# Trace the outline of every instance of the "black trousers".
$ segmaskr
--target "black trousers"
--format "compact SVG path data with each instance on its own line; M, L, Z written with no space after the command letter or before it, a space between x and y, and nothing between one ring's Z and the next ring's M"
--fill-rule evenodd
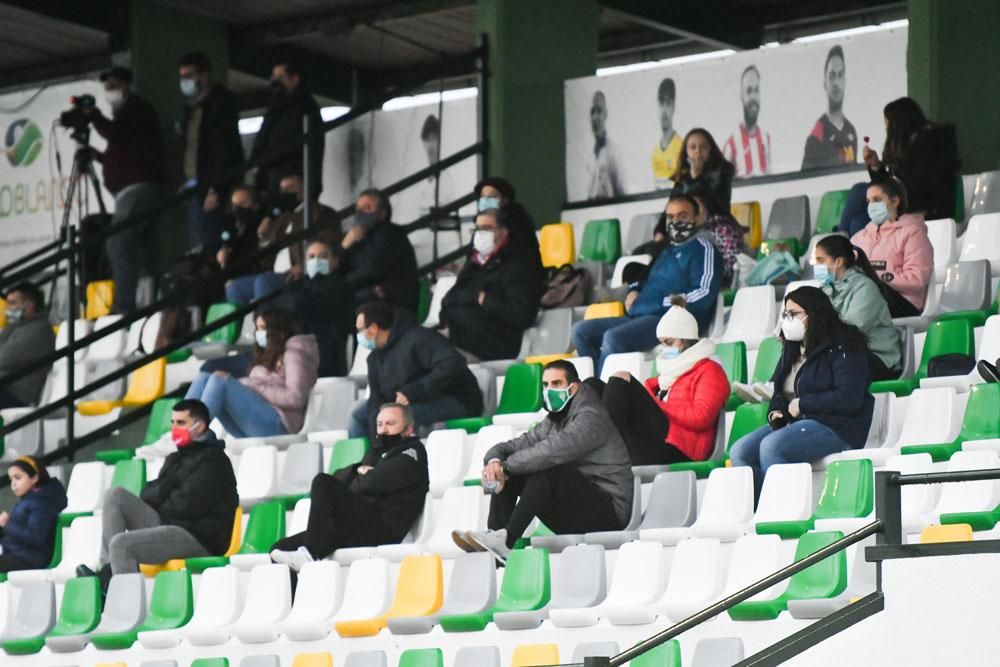
M665 465L691 460L680 450L665 441L669 430L669 420L641 382L634 378L628 381L612 376L604 387L602 393L602 400L614 423L625 442L633 465Z
M869 365L871 380L873 382L877 381L898 379L900 377L902 370L895 370L889 369L879 357L869 352Z
M327 474L319 474L313 480L310 494L311 504L306 531L285 538L275 543L272 548L284 551L293 551L304 545L315 559L325 558L339 548L369 546L399 542L398 538L384 525L376 505L352 492L346 484Z
M35 569L37 566L31 564L18 557L11 554L0 554L0 572L5 573L18 570L22 570Z
M491 498L488 526L491 530L507 529L507 546L511 548L524 533L533 518L537 517L556 534L570 534L623 529L624 525L616 515L611 496L597 486L571 463L520 476L513 476L508 479L500 493Z
M913 317L918 316L922 313L912 303L890 285L883 282L883 285L888 288L883 293L886 299L889 309L892 318L905 317Z
M27 404L4 388L0 388L0 409L19 407L27 407Z

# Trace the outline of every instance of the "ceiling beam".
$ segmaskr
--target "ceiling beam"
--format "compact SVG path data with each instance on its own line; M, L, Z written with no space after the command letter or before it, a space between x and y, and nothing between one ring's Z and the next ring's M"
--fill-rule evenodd
M42 82L49 84L57 83L61 80L72 81L78 81L81 75L101 71L111 66L111 53L103 55L79 57L14 69L6 70L0 69L0 91L9 92L14 89L29 87L37 87Z
M312 52L290 45L273 45L247 44L240 38L234 39L231 31L230 44L230 68L266 79L270 78L273 64L282 59L291 59L299 65L310 89L313 93L344 104L350 104L354 97L355 77L362 83L371 77L371 73L365 70L325 55Z
M738 50L755 48L761 44L764 23L759 16L759 11L744 4L730 0L701 0L697 2L649 2L645 0L601 0L602 9L624 20L677 37L697 40L714 49L729 49Z
M4 0L5 4L20 8L51 19L74 24L86 28L106 33L110 36L124 34L128 28L128 3L124 0Z

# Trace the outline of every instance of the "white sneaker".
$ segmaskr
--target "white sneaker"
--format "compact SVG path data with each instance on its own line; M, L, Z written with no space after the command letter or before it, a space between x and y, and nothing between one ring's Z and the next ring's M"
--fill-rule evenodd
M732 391L742 400L747 403L760 403L761 399L754 390L753 386L742 382L732 382Z
M502 529L495 531L468 531L464 537L471 543L481 548L477 550L486 551L492 554L500 563L505 565L511 550L507 545L507 533L506 529Z
M303 546L294 551L290 551L272 550L269 555L271 559L274 563L288 565L291 570L298 572L305 564L315 561L307 548Z
M770 402L774 393L774 386L772 382L765 382L763 383L753 383L752 390L762 399L761 402Z

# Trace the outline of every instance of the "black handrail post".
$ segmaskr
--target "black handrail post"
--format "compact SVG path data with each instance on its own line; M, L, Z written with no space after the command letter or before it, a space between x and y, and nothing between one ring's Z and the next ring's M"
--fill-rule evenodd
M489 65L488 37L486 33L480 33L477 37L477 48L479 54L476 60L477 64L477 80L478 94L477 99L478 121L478 140L485 145L479 157L479 177L483 178L489 175L489 156L488 147L489 139L488 130L489 126L488 103L489 98L487 88L490 74L488 69Z
M583 667L610 667L610 657L604 656L590 656L583 659Z
M901 507L901 489L899 483L900 473L893 471L880 471L875 473L875 502L876 518L882 523L882 530L876 535L876 544L902 544Z
M67 396L72 396L75 382L75 355L73 351L75 340L75 322L77 318L76 269L77 256L76 251L76 228L71 225L67 228L68 264L67 282L68 288L68 311L65 325L67 329L67 348L72 352L64 359L67 366ZM66 417L66 444L70 445L74 438L74 404L67 406ZM68 458L71 463L74 459L74 454L71 448Z
M313 129L311 126L309 114L307 112L303 117L303 132L305 136L305 141L303 145L303 190L304 194L303 211L303 229L310 229L313 222L313 194L311 181L313 177L311 166L311 144Z

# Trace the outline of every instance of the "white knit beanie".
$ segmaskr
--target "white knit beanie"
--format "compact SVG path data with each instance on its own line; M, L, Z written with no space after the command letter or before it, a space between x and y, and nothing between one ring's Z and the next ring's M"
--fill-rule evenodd
M672 297L671 306L658 322L656 329L656 337L661 340L667 338L689 340L699 340L699 329L697 320L686 308L686 301L681 297Z

